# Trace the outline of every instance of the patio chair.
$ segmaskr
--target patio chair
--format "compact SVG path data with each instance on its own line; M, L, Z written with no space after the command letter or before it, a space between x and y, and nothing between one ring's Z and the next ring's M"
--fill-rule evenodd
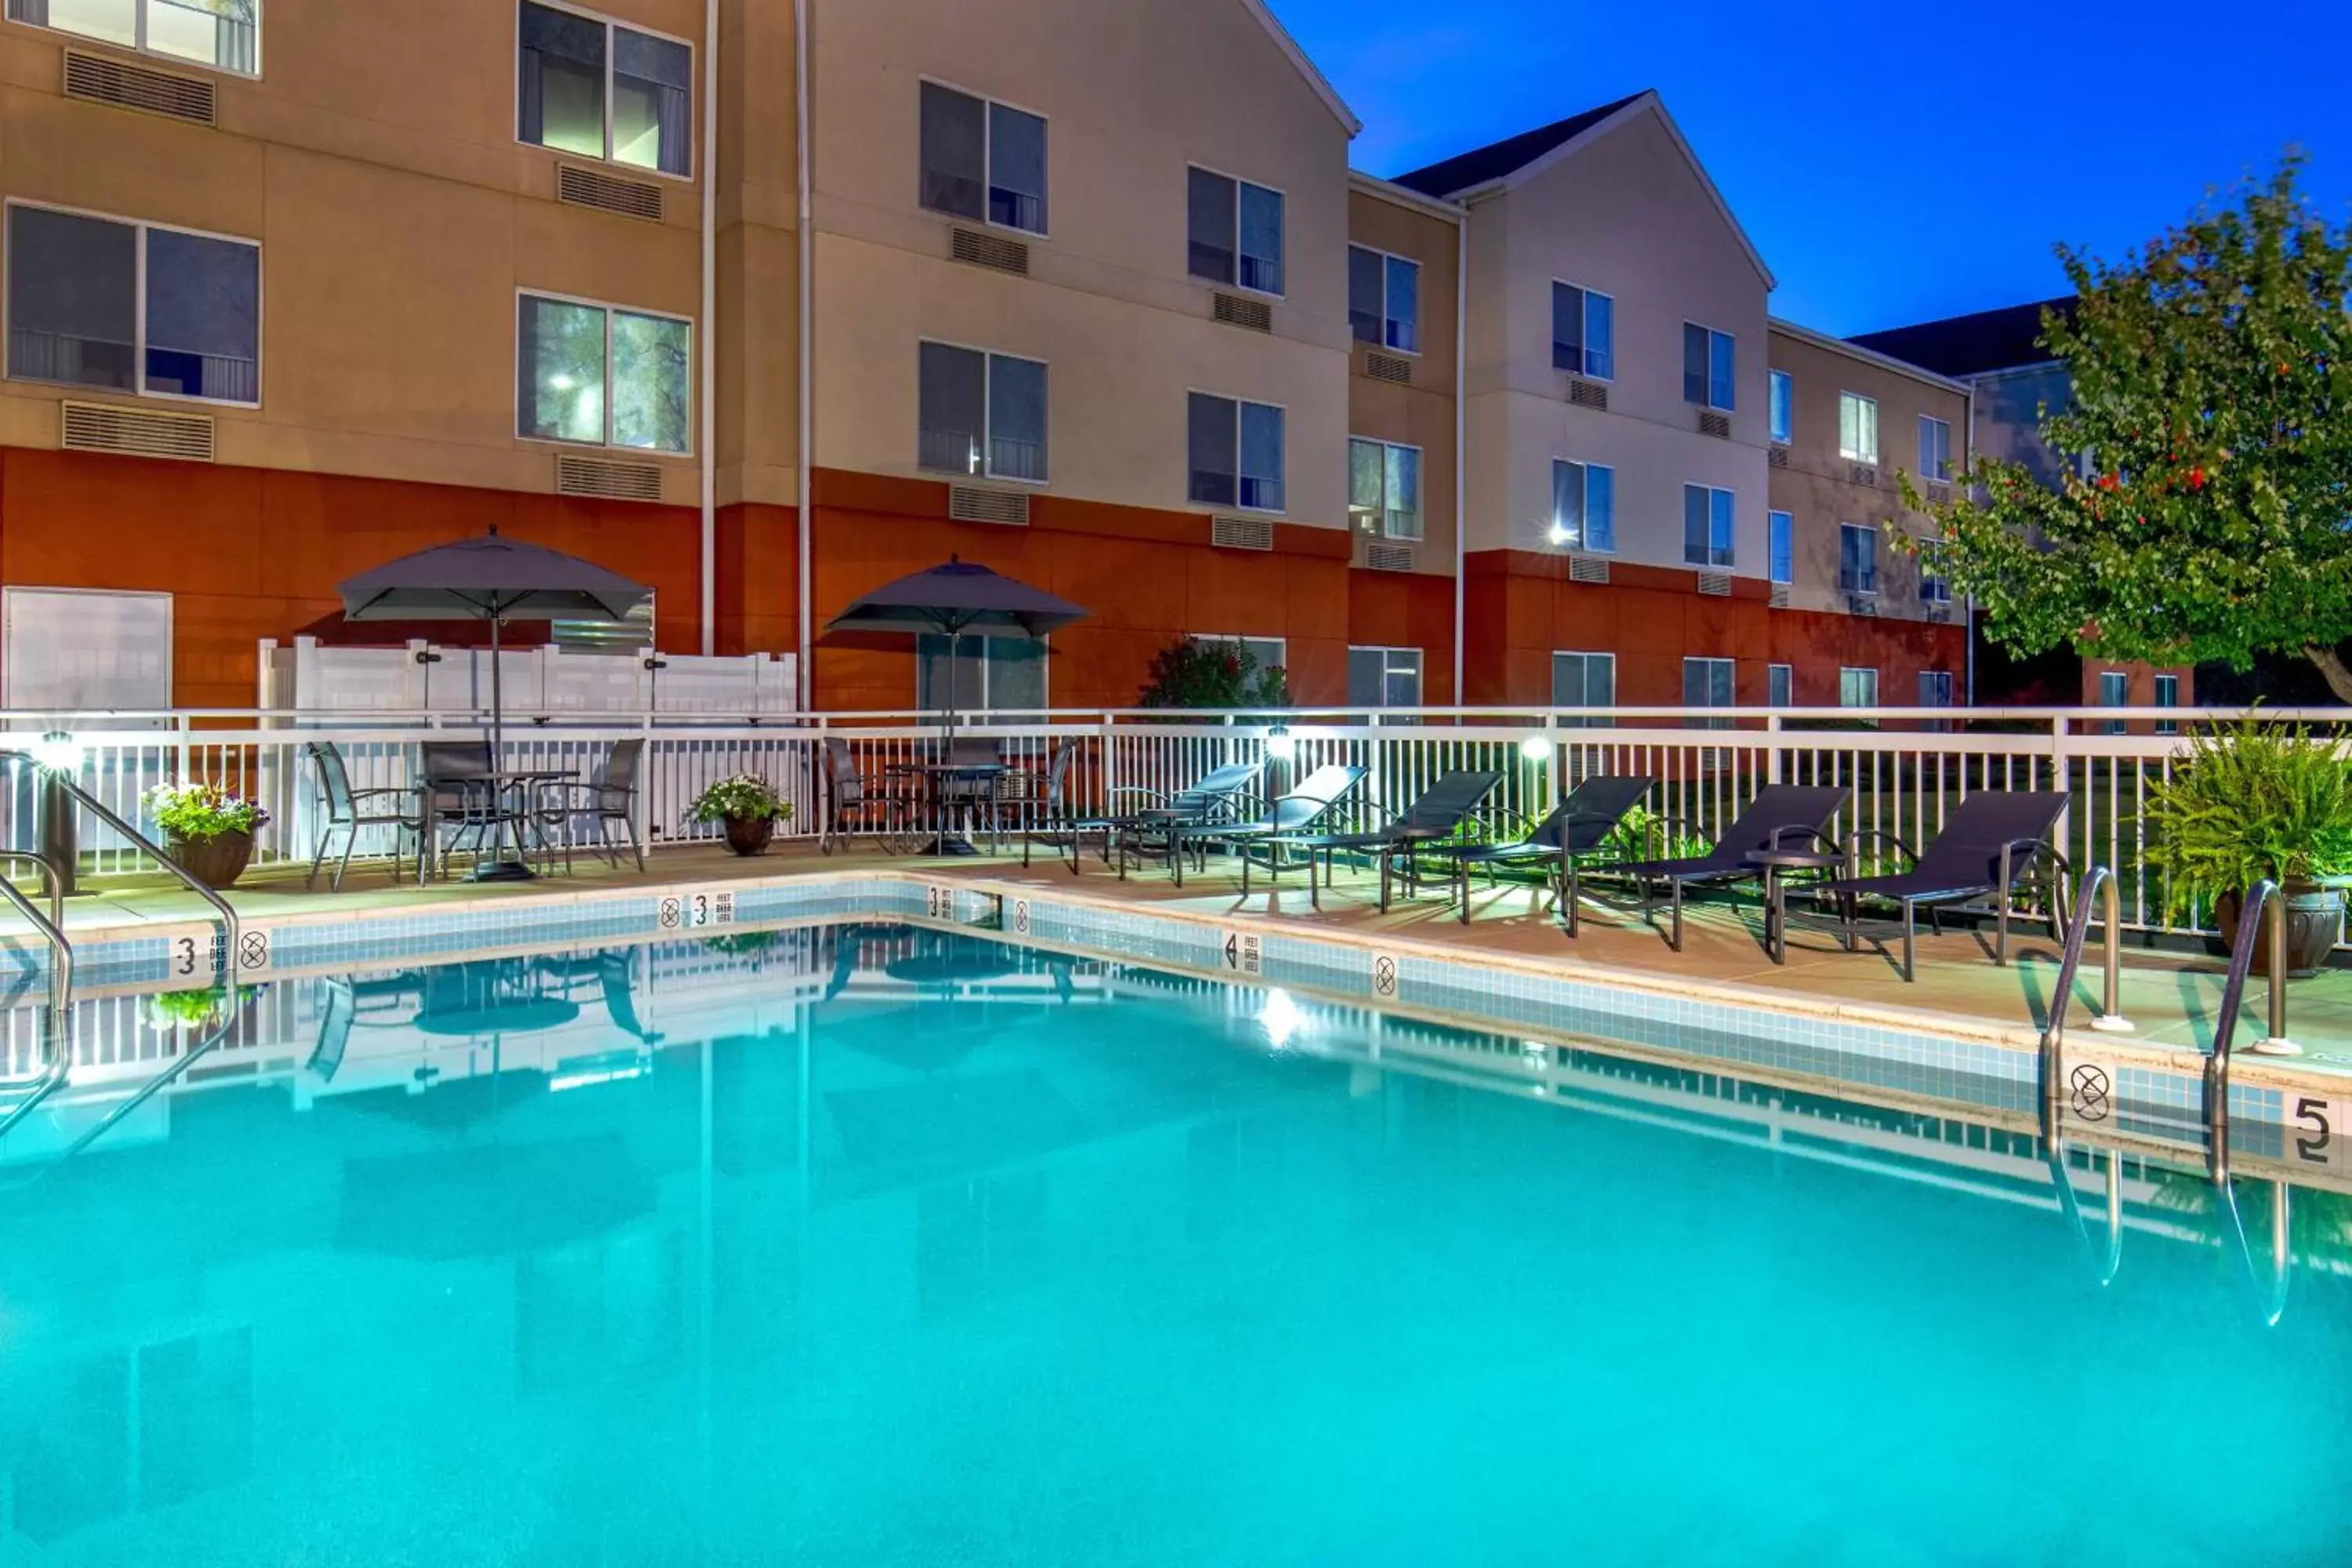
M854 831L875 831L878 821L882 847L893 853L909 830L913 800L906 792L879 787L866 778L847 741L827 737L817 755L822 784L819 847L827 856Z
M1232 820L1235 805L1263 772L1263 759L1224 764L1211 770L1189 787L1168 793L1143 786L1122 786L1111 792L1114 805L1122 798L1156 803L1107 815L1103 826L1117 848L1117 870L1124 880L1129 850L1145 858L1158 853L1169 861L1174 880L1181 886L1188 837ZM1201 847L1196 837L1191 845L1196 854Z
M1418 891L1417 854L1453 837L1504 778L1499 771L1464 771L1443 775L1402 812L1383 826L1367 831L1333 833L1307 830L1264 835L1255 841L1272 850L1287 847L1307 852L1310 903L1320 909L1312 858L1319 852L1324 858L1324 884L1329 885L1332 859L1339 854L1365 854L1377 860L1381 873L1380 909L1384 912L1391 908L1393 874L1401 863L1410 897ZM1460 879L1449 879L1449 887Z
M1327 820L1353 796L1369 774L1369 769L1352 764L1323 764L1272 802L1265 820L1220 827L1206 837L1206 843L1225 847L1241 857L1244 895L1251 890L1252 849L1270 839L1328 826ZM1269 878L1279 878L1280 845L1268 843L1266 853Z
M623 847L633 853L640 875L646 870L645 849L636 826L638 775L646 742L641 735L618 739L600 760L586 781L559 781L541 785L534 794L533 816L543 842L552 849L559 840L567 873L572 868L573 849L584 844L617 869ZM612 830L618 824L622 840L615 844Z
M425 825L422 786L413 785L353 790L341 750L332 742L309 742L303 750L317 768L326 820L317 844L305 887L312 887L338 834L343 838L341 851L331 881L331 889L339 892L357 840L362 829L390 827L393 831L393 881L401 880L401 844L405 835L417 840L418 879L422 886L426 868Z
M1571 938L1578 934L1579 869L1580 861L1598 853L1654 785L1654 779L1642 775L1597 775L1586 778L1538 824L1517 839L1493 843L1445 843L1428 847L1427 852L1454 860L1457 868L1460 920L1465 924L1470 921L1468 885L1471 868L1485 867L1491 881L1496 868L1534 864L1545 868L1553 900Z
M1864 935L1859 906L1864 899L1897 904L1900 921L1869 922L1874 928L1900 929L1902 942L1901 974L1906 983L1915 980L1916 914L1923 908L1929 912L1931 930L1940 931L1942 909L1991 897L1996 922L1994 963L2005 964L2012 893L2022 881L2039 890L2046 901L2052 941L2063 941L2063 889L2072 868L2048 839L2070 796L2059 792L1986 791L1967 796L1948 816L1938 835L1922 854L1895 833L1869 828L1853 835L1853 845L1874 839L1891 843L1913 863L1906 873L1822 882L1810 890L1833 900L1842 911L1840 929L1849 949Z
M1721 885L1765 876L1766 868L1750 857L1779 852L1818 851L1829 856L1840 853L1829 828L1852 793L1843 786L1765 785L1721 836L1708 854L1696 857L1616 862L1594 868L1591 874L1633 879L1640 895L1640 917L1647 922L1655 908L1650 884L1662 881L1670 889L1672 917L1668 943L1673 952L1682 950L1684 890L1687 886ZM1685 826L1668 819L1667 829Z
M438 862L445 853L468 847L464 841L470 837L470 850L479 861L487 847L495 851L504 828L515 816L499 788L488 742L485 740L429 742L421 744L420 767L435 861Z
M938 779L939 804L950 822L960 817L968 823L974 837L984 822L993 849L1001 846L1003 834L1002 785L1013 771L1007 767L1003 772L967 776L946 775ZM1003 768L1004 761L1002 745L997 740L970 736L956 738L937 754L946 765L979 768Z
M1079 847L1085 833L1071 805L1069 777L1081 742L1072 739L1057 742L1044 774L1021 770L1005 775L1006 780L1021 779L1022 788L1004 799L1013 812L1014 828L1022 842L1022 864L1031 866L1034 846L1042 838L1061 852L1066 845L1074 876L1078 870ZM1104 835L1106 860L1108 857L1108 825L1097 818L1088 831Z

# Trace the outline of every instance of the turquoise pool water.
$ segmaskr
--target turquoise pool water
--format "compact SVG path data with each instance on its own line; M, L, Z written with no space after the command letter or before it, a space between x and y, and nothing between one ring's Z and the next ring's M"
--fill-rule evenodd
M93 1103L0 1145L0 1564L1853 1563L2344 1563L2352 1551L2352 1203L2308 1191L2294 1195L2294 1266L2276 1327L2200 1178L2124 1171L2121 1266L2103 1287L2102 1164L2081 1173L2088 1237L2058 1212L2031 1139L1591 1055L1538 1095L1522 1047L1277 995L908 931L839 931L281 984L251 1000L245 1042L82 1154L53 1163ZM2267 1240L2271 1190L2241 1184L2248 1226Z

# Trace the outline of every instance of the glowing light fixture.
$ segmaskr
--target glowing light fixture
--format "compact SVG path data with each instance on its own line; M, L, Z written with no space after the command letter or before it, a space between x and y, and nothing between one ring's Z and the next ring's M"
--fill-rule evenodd
M1552 751L1552 742L1544 735L1531 735L1523 740L1519 748L1523 758L1530 762L1540 763L1549 760Z
M1271 760L1287 763L1296 757L1297 742L1286 725L1276 725L1269 731L1265 743L1267 755Z
M1554 523L1549 529L1547 538L1549 543L1556 547L1565 546L1570 542L1572 536L1569 530L1558 523Z
M84 749L68 731L52 731L43 735L29 750L37 765L48 771L66 773L79 773L84 759Z

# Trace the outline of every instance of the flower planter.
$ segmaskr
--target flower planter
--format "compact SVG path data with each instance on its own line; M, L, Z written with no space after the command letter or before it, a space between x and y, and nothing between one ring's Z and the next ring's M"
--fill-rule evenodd
M739 856L750 857L762 854L768 849L777 826L773 817L752 817L730 816L724 819L725 833L730 847Z
M2308 978L2325 965L2343 931L2346 910L2345 889L2291 881L2281 894L2284 905L2288 978ZM2216 901L2215 912L2225 952L2234 952L2242 911L2242 897L2230 893ZM2269 946L2266 941L2256 945L2249 973L2265 976L2269 971Z
M235 886L249 864L254 846L250 833L225 832L208 839L189 839L169 836L164 847L169 859L209 888L219 891Z

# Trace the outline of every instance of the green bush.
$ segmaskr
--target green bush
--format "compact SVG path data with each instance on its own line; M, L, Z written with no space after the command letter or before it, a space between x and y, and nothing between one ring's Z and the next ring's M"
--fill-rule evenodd
M1171 644L1155 655L1137 705L1149 709L1210 709L1286 708L1291 703L1285 670L1263 665L1239 642L1187 637Z
M1635 860L1654 858L1684 858L1702 857L1711 850L1711 842L1703 837L1673 833L1664 819L1643 806L1631 808L1602 842L1602 849L1615 858Z
M147 791L142 798L154 820L168 837L184 842L205 843L230 833L250 834L269 821L268 812L256 803L204 782L183 784L160 784Z
M2306 882L2352 872L2352 773L2333 741L2313 737L2305 727L2266 722L2251 713L2235 725L2196 734L2189 758L2168 782L2152 786L2145 809L2147 865L2166 877L2175 913L2246 890L2257 881Z

